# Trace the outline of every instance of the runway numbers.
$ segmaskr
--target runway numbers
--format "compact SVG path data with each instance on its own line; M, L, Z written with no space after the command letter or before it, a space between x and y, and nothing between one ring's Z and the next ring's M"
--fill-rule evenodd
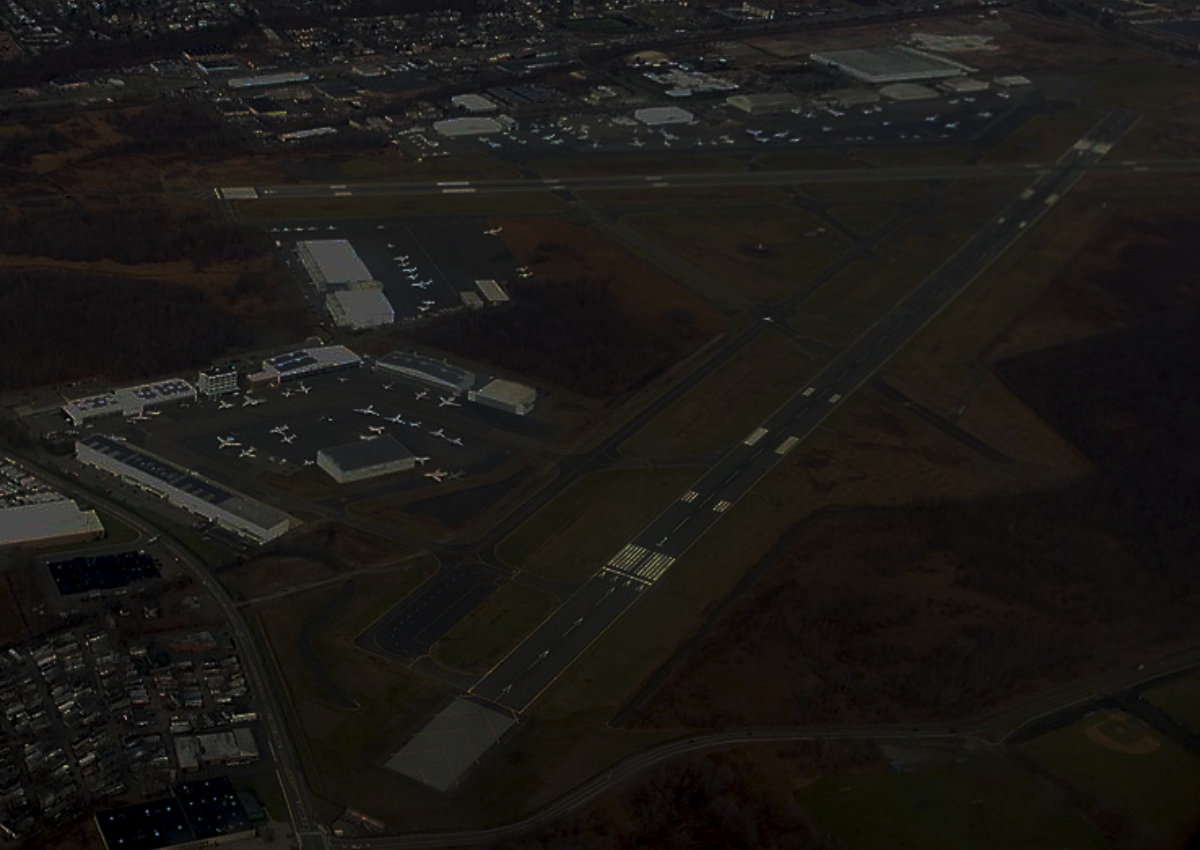
M676 559L672 557L661 553L656 553L652 557L645 561L637 571L637 576L652 582L656 580Z
M723 513L731 504L731 502L727 500L722 500L717 503L713 506L713 511L719 513Z
M799 442L799 438L793 436L789 437L778 446L775 451L777 455L784 455L788 452Z
M686 503L690 503L694 501L698 496L698 492L693 490L689 490L680 500Z

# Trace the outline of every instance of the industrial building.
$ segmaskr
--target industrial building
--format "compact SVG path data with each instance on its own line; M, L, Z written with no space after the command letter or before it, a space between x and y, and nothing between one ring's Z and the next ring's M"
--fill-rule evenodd
M288 380L300 379L339 370L360 366L362 361L358 355L343 346L332 345L306 348L270 357L264 360L261 370L248 376L248 380L255 384L278 383Z
M692 113L679 107L669 106L665 107L648 107L634 111L634 118L643 124L650 126L659 126L685 124L690 124L695 120Z
M872 84L882 84L954 77L961 76L974 70L969 66L904 46L894 45L860 49L853 49L810 54L814 63L830 66L857 80Z
M480 293L488 303L497 304L508 302L510 298L508 294L498 282L492 279L481 279L474 282Z
M285 534L295 521L289 515L258 501L234 492L113 436L92 434L76 442L76 456L79 461L110 473L155 493L177 506L194 513L233 533L261 544Z
M469 390L467 397L470 401L518 415L525 415L532 410L537 398L537 392L533 387L495 377L479 389Z
M792 111L798 107L800 102L796 96L790 93L765 93L732 95L726 99L726 104L751 115L766 115Z
M459 395L467 391L475 382L475 376L472 372L450 365L444 361L414 353L402 352L393 352L376 360L375 367L380 370L406 377L437 388L450 391L453 395Z
M455 96L451 100L453 106L473 114L478 114L494 112L498 108L496 103L484 96L478 94L469 93Z
M938 83L938 87L943 91L953 95L972 94L985 91L990 88L990 84L986 81L968 77L954 77L945 79Z
M334 292L327 296L326 301L327 308L336 325L356 330L372 328L392 324L395 318L393 307L382 291L375 289L353 289Z
M104 536L105 529L94 510L83 511L71 500L61 497L51 501L0 508L0 547L46 545L99 539Z
M194 399L197 394L196 387L181 378L172 378L163 381L119 389L106 393L70 401L62 409L64 414L77 426L94 419L110 415L138 416L143 415L146 408L168 403Z
M180 771L192 772L215 765L234 766L258 762L260 755L252 731L246 726L195 735L180 735L173 738Z
M223 366L214 366L199 373L197 385L199 392L207 396L213 396L236 392L238 388L238 373L236 367L229 365Z
M250 820L227 776L177 784L172 790L173 796L97 811L95 821L105 847L109 850L162 850L186 847L195 848L251 838L255 834Z
M344 239L327 240L309 240L298 242L296 246L297 255L314 287L320 292L347 288L350 284L374 280L373 276L359 257L350 242Z
M411 470L416 462L413 454L391 436L384 435L318 450L316 464L339 483L349 483L399 472Z
M487 135L502 132L505 128L505 124L494 118L482 116L468 116L435 121L432 128L442 136L453 137Z
M895 83L880 87L879 91L882 96L897 102L911 102L935 99L939 96L935 90L927 86L916 83Z

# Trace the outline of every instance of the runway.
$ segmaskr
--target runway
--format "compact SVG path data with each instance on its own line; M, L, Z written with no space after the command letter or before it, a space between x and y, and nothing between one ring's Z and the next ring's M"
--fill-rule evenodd
M471 691L516 711L522 711L541 693L646 590L651 586L734 504L934 318L1060 198L1136 119L1133 113L1118 111L1107 114L1047 172L1040 175L1013 201L942 266L906 297L720 460L619 552L551 617L478 683Z

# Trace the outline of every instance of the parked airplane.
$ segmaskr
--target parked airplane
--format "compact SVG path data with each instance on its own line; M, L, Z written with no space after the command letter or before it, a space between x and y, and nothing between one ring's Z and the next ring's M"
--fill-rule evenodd
M219 443L219 448L222 449L232 447L238 447L242 444L233 437L222 437L218 436L217 439Z
M644 146L644 142L639 139L635 139L630 142L630 145L636 147L640 148L640 147Z
M281 437L282 442L286 444L291 444L295 439L295 434L288 434Z
M162 411L152 409L144 411L144 414L149 416L154 417L161 415Z
M430 457L414 457L414 465L419 466L423 465L431 459Z
M304 460L301 465L304 466L309 466L314 465L315 461L311 459L307 459L309 460Z
M424 473L424 477L430 478L440 483L446 477L447 473L439 469L440 470L434 470L430 472Z
M235 407L232 403L222 400L218 400L218 409L229 409Z
M450 438L446 441L452 444L461 447L463 444L461 438L457 437Z
M452 481L462 479L465 475L465 471L461 470L449 474L448 479Z
M148 417L142 413L139 413L128 416L126 421L130 422L139 421L147 421Z
M277 434L282 436L289 430L289 426L285 423L270 429L269 433Z
M260 404L265 403L266 399L257 399L248 395L244 397L242 406L255 406Z
M382 417L387 421L397 424L405 424L405 421L400 413L394 416L390 417Z
M418 428L424 427L420 421L413 420L406 423L409 427Z
M309 393L311 387L301 384L296 387L295 391L300 393L305 394Z
M420 400L427 396L429 391L427 389L423 389L415 393L415 399Z
M377 435L382 434L385 430L385 426L368 426L368 431L369 431Z
M364 441L368 441L372 440L377 439L379 435L372 433L358 435L359 439Z
M440 398L439 407L448 407L446 406L456 407L461 406L461 403L456 400L452 395Z
M416 288L426 289L432 281L430 280L425 280L423 281L413 281L411 285Z
M498 236L502 231L502 226L498 226L493 228L485 230L484 233L487 235L491 235Z
M254 457L256 451L254 447L251 447L240 450L239 457Z
M374 410L373 405L369 405L364 408L357 408L353 410L356 412L367 415L378 416L379 414Z
M446 436L443 429L439 428L439 429L429 432L430 435L435 437L442 438Z

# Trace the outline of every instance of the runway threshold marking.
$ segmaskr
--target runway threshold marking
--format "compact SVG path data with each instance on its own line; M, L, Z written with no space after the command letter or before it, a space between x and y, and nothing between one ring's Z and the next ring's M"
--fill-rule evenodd
M649 554L646 548L633 544L629 544L608 562L608 566L621 571L626 571L632 574L636 573L636 566Z
M642 564L637 571L636 575L650 582L657 580L675 560L675 557L660 553L656 553Z
M713 506L712 510L717 513L723 513L733 504L727 500L721 500Z
M611 576L615 579L621 579L629 582L631 581L643 586L648 586L652 583L644 578L633 573L617 569L610 566L605 566L601 572Z
M782 456L786 454L799 442L799 438L795 436L791 436L785 440L776 448L775 453Z
M681 501L686 503L690 503L694 501L699 495L697 491L693 490L690 490L681 497Z

